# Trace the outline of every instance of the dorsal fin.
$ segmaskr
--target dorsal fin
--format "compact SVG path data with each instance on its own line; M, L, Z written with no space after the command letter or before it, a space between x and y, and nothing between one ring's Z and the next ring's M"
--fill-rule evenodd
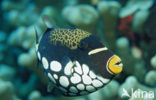
M37 30L35 26L34 27L36 40L36 46L40 45L39 44L39 40ZM38 68L39 64L39 59L37 59L36 64L36 68ZM37 56L37 51L36 54Z
M45 33L49 33L48 32L53 30L55 28L47 28L45 32Z
M47 28L45 32L46 33L48 33L53 30L55 25L53 20L48 16L47 15L43 15L42 18L43 21Z
M36 27L34 25L35 34L36 40L36 44L38 44L38 36Z
M54 28L55 24L54 22L49 16L43 15L42 18L43 21L46 26L46 27L51 29Z

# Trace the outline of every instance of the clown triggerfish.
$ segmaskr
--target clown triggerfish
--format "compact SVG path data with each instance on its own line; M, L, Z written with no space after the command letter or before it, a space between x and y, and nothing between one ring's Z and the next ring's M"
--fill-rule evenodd
M111 81L113 77L121 72L123 67L122 66L121 60L118 56L114 54L105 46L94 36L90 34L90 33L80 29L74 28L48 28L42 36L40 41L37 40L36 47L36 52L38 59L42 64L44 70L47 76L50 80L64 95L69 96L74 96L85 95L94 92L103 87Z

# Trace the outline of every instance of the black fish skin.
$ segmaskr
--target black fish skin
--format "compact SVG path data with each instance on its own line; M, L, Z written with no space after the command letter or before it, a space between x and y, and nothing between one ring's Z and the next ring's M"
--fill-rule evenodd
M87 37L81 40L79 43L80 45L83 42L88 45L87 48L83 49L79 47L73 50L68 47L65 46L67 45L63 45L59 42L57 42L57 45L53 44L50 40L50 32L51 34L54 30L58 30L56 29L47 29L44 35L43 35L39 45L39 50L42 56L46 57L49 61L56 60L60 62L64 56L66 56L73 60L71 61L77 60L81 63L83 64L84 63L88 65L92 70L95 70L95 74L97 70L97 74L98 73L107 78L112 78L113 76L108 73L105 68L107 61L113 54L110 50L106 50L105 52L102 52L92 55L89 56L88 53L90 50L98 48L102 48L105 47L95 36L91 35L88 36L90 37ZM74 28L69 29L73 31L76 29ZM59 28L59 30L64 30L64 28L62 29ZM67 34L69 33L64 33ZM77 34L78 36L78 33Z
M43 66L42 66L47 76L55 85L58 89L62 91L62 95L63 94L67 96L76 96L85 95L93 92L103 87L110 82L115 75L116 74L112 74L108 68L108 61L115 55L100 42L99 39L87 32L76 28L48 28L43 34L39 43L37 46L37 53ZM84 85L84 90L80 90L77 86L81 84ZM71 89L71 87L76 89L77 93L73 92L76 90ZM79 65L79 72L75 69L77 66L77 69ZM115 60L112 64L117 63ZM60 70L57 70L59 66ZM92 75L89 75L91 71ZM78 77L75 80L74 77Z

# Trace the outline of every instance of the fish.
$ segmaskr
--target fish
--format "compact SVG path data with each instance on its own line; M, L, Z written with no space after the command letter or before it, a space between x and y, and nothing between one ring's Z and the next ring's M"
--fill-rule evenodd
M73 27L67 28L63 28L51 27L46 30L41 37L40 42L39 40L36 31L36 52L38 60L42 65L42 67L46 75L46 77L48 77L50 82L54 84L61 92L63 95L68 96L78 96L87 95L98 90L102 88L106 85L118 74L122 72L123 66L122 62L119 56L116 55L103 44L101 42L99 39L90 33L84 30Z

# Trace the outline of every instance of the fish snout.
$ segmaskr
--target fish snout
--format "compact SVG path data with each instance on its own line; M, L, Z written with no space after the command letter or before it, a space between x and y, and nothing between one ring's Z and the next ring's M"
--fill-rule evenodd
M121 59L116 55L114 55L108 60L107 65L107 70L112 74L118 74L122 71L123 67L123 65Z

